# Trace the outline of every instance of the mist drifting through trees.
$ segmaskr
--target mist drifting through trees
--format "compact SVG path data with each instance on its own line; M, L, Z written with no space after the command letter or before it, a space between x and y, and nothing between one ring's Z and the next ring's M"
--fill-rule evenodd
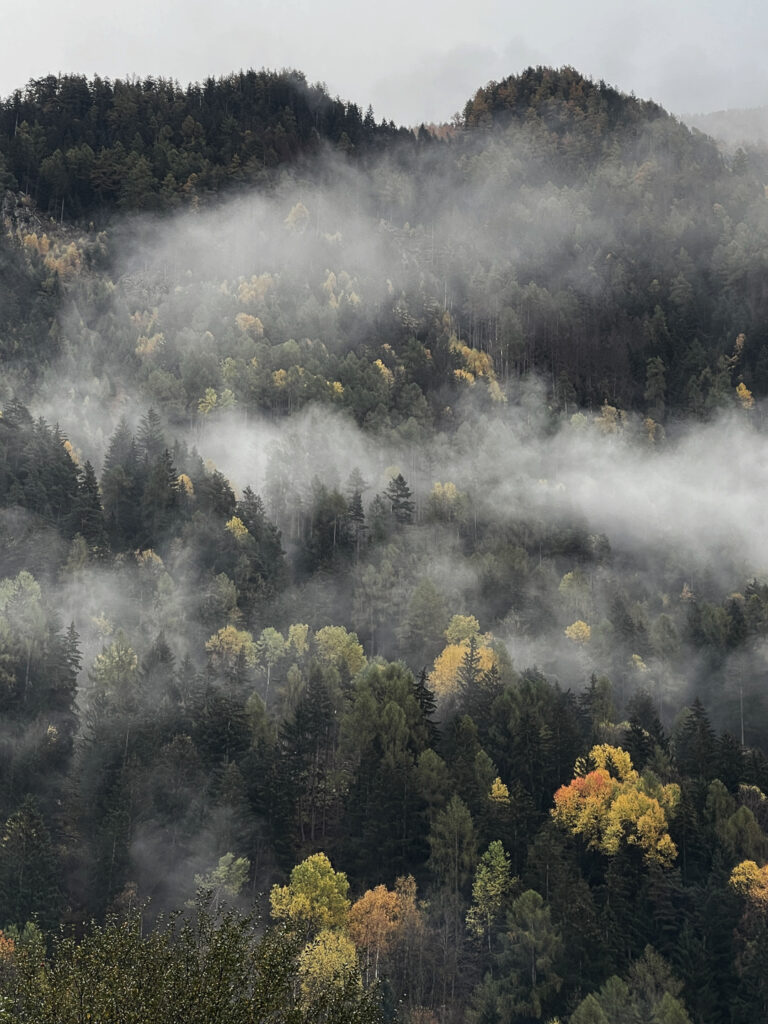
M0 103L0 360L0 986L9 1020L99 1020L116 1004L139 1020L493 1022L753 1021L767 1014L768 550L762 518L768 499L764 402L768 390L766 162L758 150L728 155L661 109L565 70L536 69L477 91L457 124L408 132L329 96L297 74L247 73L183 90L171 83L44 78Z

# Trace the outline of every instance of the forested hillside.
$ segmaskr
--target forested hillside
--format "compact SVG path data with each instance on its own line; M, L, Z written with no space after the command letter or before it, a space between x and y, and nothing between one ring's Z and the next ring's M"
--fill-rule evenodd
M621 1024L744 1024L768 1017L768 547L762 525L768 495L763 400L768 388L768 200L760 153L729 157L656 106L564 70L537 68L479 90L454 124L410 131L382 123L292 73L247 72L183 89L173 82L44 78L0 103L0 410L0 1017L33 1021L142 1020Z
M764 151L768 137L768 107L762 106L746 109L727 109L709 113L689 114L684 116L685 123L715 138L721 145L734 152L741 147L754 147Z

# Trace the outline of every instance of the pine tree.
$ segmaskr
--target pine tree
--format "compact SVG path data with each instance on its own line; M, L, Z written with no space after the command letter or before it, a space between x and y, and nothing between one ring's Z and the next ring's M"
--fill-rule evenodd
M169 698L174 689L175 683L175 656L167 642L164 633L161 632L155 639L152 645L141 660L139 671L140 686L143 692L153 704L158 704Z
M363 508L361 492L356 490L351 496L348 503L346 514L349 532L355 551L355 562L359 562L361 548L367 531L367 527L365 523L365 514Z
M147 465L151 465L164 454L166 445L160 417L152 407L140 421L137 434L136 445L139 458Z
M78 475L78 490L73 509L73 531L82 535L91 550L102 551L107 545L104 514L95 472L90 461L86 462Z
M467 806L461 798L454 794L445 809L437 812L428 838L431 850L430 865L449 893L457 899L461 890L465 888L476 864L477 856L477 841L472 817Z
M176 513L180 504L177 472L173 464L169 450L165 449L149 467L142 495L141 506L141 514L143 526L142 547L154 548L159 546L168 535L174 524Z
M475 992L469 1020L476 1023L495 1020L540 1020L549 1018L547 1011L562 986L560 973L563 948L561 931L551 920L550 910L538 893L529 889L516 899L508 913L506 931L501 935L502 949L498 957L498 968L494 979L489 974Z
M64 635L54 634L47 645L49 650L44 670L46 683L45 690L45 698L46 710L57 717L59 725L65 728L69 736L73 735L77 724L76 701L78 677L82 661L79 644L79 635L73 621Z
M32 797L27 797L17 811L7 819L0 840L0 919L5 923L14 923L21 927L27 922L36 918L43 923L54 924L57 919L61 895L58 880L58 867L48 830Z
M675 759L682 774L691 778L707 782L713 777L717 759L716 738L703 705L697 696L674 737L674 749Z
M434 718L437 705L435 693L427 685L428 674L426 668L422 668L418 678L414 678L413 689L421 714L425 735L424 747L436 748L439 737L439 730Z
M412 522L416 504L411 499L411 491L402 474L399 473L391 479L384 493L385 497L389 503L396 522L401 526Z
M140 498L143 486L135 442L126 420L122 418L111 439L105 459L101 483L104 513L112 546L120 551L139 546L141 529L140 515L141 511Z
M477 638L477 634L471 634L458 673L459 697L465 697L474 690L481 673Z

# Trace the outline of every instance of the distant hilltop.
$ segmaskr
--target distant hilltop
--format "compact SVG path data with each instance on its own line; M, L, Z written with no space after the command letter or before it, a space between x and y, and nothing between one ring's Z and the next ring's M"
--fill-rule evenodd
M682 120L687 124L711 136L730 149L749 146L768 146L768 105L754 108L726 110L702 114L683 115Z
M245 71L183 87L169 78L113 80L77 75L51 75L32 81L0 102L0 188L19 189L32 197L41 211L63 219L104 222L114 210L161 210L204 200L222 191L269 183L276 168L298 163L308 169L316 153L329 148L357 160L405 146L454 141L457 136L505 130L515 121L527 130L537 124L548 153L569 163L569 171L595 166L605 155L607 141L625 143L645 124L654 121L676 122L659 106L587 78L572 68L535 67L478 89L452 126L423 126L417 131L375 118L373 110L330 96L322 85L310 85L300 71Z

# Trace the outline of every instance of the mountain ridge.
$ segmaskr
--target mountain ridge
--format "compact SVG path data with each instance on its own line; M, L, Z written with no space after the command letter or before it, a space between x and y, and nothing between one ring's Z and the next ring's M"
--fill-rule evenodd
M580 149L579 159L592 167L606 149L600 142L634 133L652 121L674 121L657 103L641 100L583 76L570 66L556 69L539 66L479 88L466 104L458 134L422 126L414 131L383 120L377 123L372 109L331 97L321 85L309 85L301 71L247 71L182 87L170 80L159 78L113 80L78 75L48 76L34 81L0 102L0 188L16 187L33 196L41 210L62 218L104 221L114 210L159 210L202 201L220 192L249 186L268 187L278 168L313 159L325 146L359 159L396 148L439 141L455 145L457 136L539 122L556 140L562 156L563 148Z

